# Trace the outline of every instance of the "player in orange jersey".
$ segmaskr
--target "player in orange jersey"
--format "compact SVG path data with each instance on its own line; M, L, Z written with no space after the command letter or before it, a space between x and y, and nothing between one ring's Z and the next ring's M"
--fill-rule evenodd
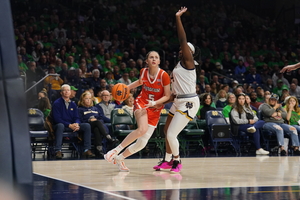
M170 91L170 78L168 74L163 70L159 68L160 61L160 57L158 53L154 51L152 51L147 54L146 58L146 62L149 67L141 69L140 74L140 79L128 85L129 89L135 88L142 85L142 89L138 97L136 98L134 106L134 114L137 121L138 128L132 132L123 140L121 144L104 155L104 157L108 162L112 162L118 165L120 171L128 172L130 170L125 166L124 159L127 157L139 151L144 148L153 133L156 126L159 120L160 116L161 109L163 109L163 103L169 100L171 92ZM126 147L125 151L119 155L119 153ZM138 140L131 145L135 140Z

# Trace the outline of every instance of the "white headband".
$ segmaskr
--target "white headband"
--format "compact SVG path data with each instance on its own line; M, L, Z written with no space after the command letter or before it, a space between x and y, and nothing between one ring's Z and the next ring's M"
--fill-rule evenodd
M189 42L187 42L187 44L191 50L192 52L193 55L195 53L195 49L194 45Z

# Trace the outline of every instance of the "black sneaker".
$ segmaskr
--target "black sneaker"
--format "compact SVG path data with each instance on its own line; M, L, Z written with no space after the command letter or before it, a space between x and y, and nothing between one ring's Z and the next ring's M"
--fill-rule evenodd
M293 155L298 156L300 155L300 150L299 149L295 149L297 150L294 150Z
M286 151L285 150L281 150L280 155L282 156L286 156Z

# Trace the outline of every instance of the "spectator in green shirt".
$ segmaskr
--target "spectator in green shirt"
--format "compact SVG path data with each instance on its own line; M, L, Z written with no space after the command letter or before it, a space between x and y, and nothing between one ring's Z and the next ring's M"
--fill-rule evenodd
M51 110L51 106L49 98L46 96L44 97L39 98L38 104L37 108L43 112L44 116L45 119L49 114Z
M273 90L273 93L278 94L276 95L281 96L282 95L282 91L285 89L289 90L288 86L285 85L281 79L278 79L277 84L277 88L276 86Z
M299 136L300 130L300 110L298 100L296 97L292 96L290 96L286 101L286 106L283 108L286 110L287 114L286 118L288 121L290 125L294 126L297 130Z
M129 73L129 78L131 81L132 82L136 81L137 80L139 79L135 76L135 74L134 70L130 70Z
M68 56L67 59L66 64L67 62L68 68L69 70L72 66L73 67L76 69L80 68L79 67L79 65L78 64L74 62L74 60L73 56Z
M18 64L19 70L24 71L24 72L28 70L28 69L27 65L23 62L22 57L21 55L18 55Z
M229 115L233 105L236 101L236 97L233 93L229 93L227 97L227 99L228 105L223 108L222 113L223 115L226 119L229 125L230 122L229 117Z
M114 86L117 82L118 84L118 81L114 79L113 73L110 71L108 71L105 75L105 79L108 85L113 84Z

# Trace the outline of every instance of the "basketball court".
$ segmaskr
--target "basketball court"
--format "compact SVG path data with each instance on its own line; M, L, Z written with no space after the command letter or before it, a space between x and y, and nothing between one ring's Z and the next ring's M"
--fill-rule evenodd
M131 172L119 172L117 166L102 160L72 160L50 161L33 161L34 183L34 199L127 199L147 200L154 199L168 199L172 200L187 199L266 199L300 199L299 169L300 157L280 157L258 156L256 157L210 157L182 158L183 168L181 174L172 174L167 171L155 171L151 168L158 163L158 159L127 159L126 164Z

